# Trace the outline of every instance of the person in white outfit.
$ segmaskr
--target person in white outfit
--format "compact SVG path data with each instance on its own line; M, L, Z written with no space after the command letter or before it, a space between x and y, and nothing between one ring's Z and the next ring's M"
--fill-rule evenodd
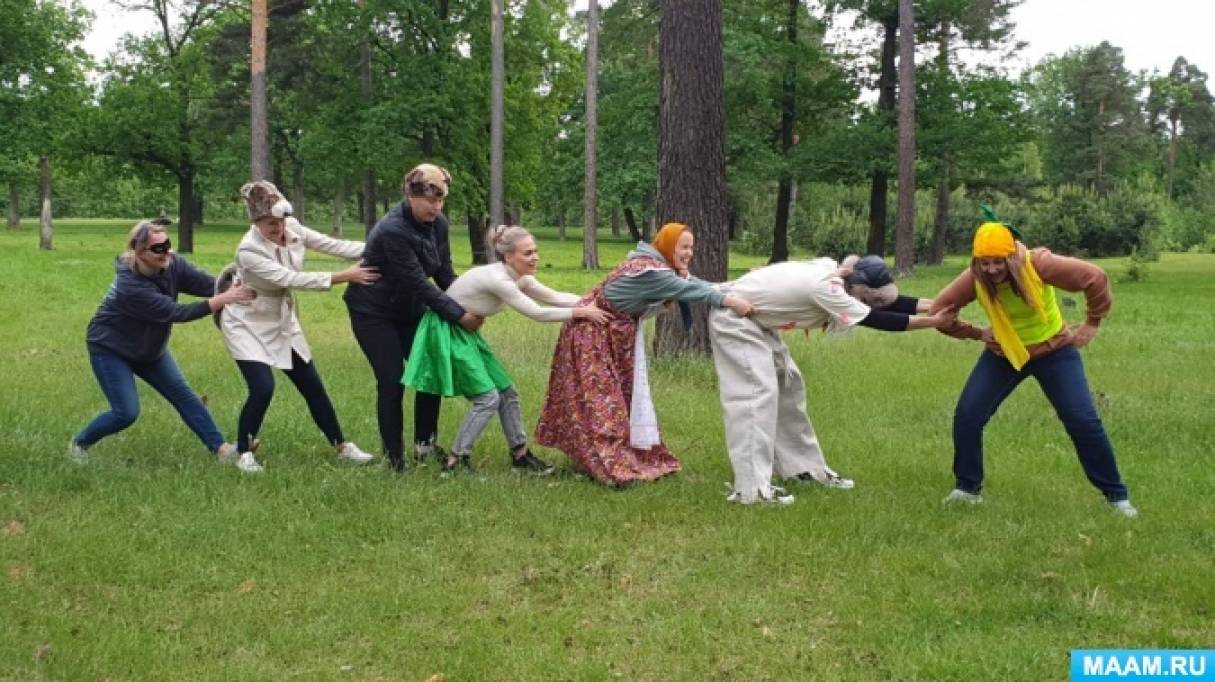
M863 260L851 255L842 265L829 258L764 266L720 287L753 303L754 314L745 318L720 310L710 311L709 328L725 425L727 446L734 473L733 489L726 499L743 504L762 502L792 504L794 497L772 483L773 473L782 478L818 483L832 488L851 489L854 484L828 467L806 409L805 382L780 335L781 330L800 329L839 333L860 325L888 332L943 327L957 317L945 310L934 316L916 316L930 307L932 301L900 296L881 257L867 255Z
M543 475L552 472L552 467L535 456L527 446L527 435L523 425L518 394L508 373L497 359L479 331L469 331L429 310L423 317L416 334L402 382L418 391L445 396L462 395L473 403L459 429L450 452L442 463L442 476L450 476L458 464L471 471L470 455L474 444L495 413L499 416L510 450L512 467L517 471ZM535 240L527 230L518 226L499 225L490 237L500 261L473 268L457 278L445 292L469 313L484 319L509 307L538 322L562 322L576 318L603 322L607 316L594 305L578 306L579 295L556 292L542 285L535 277L539 256Z
M313 419L342 460L362 464L373 458L345 438L311 355L296 312L295 290L327 291L335 284L350 282L366 284L376 280L379 273L358 263L337 273L303 271L306 251L311 250L351 260L360 259L364 243L333 239L308 228L292 217L292 207L273 184L263 180L245 184L241 189L252 225L238 246L232 276L257 294L250 306L228 308L218 321L229 351L245 379L249 393L239 417L238 448L240 454L237 467L248 472L262 471L252 451L274 391L273 367L283 370L305 399Z

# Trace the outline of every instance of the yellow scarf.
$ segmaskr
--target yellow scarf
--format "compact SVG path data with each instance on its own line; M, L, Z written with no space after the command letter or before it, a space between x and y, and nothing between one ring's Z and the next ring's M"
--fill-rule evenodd
M1029 353L1013 325L1008 313L1000 302L989 294L982 281L976 278L975 287L977 297L988 317L996 340L1005 356L1015 369L1019 370L1029 361ZM1020 271L1020 283L1023 288L1028 305L1034 310L1042 323L1047 323L1047 315L1043 303L1043 294L1044 284L1032 263L1031 254L1026 250L1023 266Z

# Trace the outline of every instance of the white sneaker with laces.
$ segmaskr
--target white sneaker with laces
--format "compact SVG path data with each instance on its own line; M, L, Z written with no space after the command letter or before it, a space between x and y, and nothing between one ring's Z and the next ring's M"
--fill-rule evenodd
M89 455L86 449L78 444L75 440L71 440L67 449L68 457L74 462L78 464L87 464L89 460Z
M265 470L256 460L252 452L243 452L236 460L235 464L238 469L247 473L259 473Z
M1139 515L1137 509L1130 503L1129 499L1122 499L1124 500L1113 501L1109 503L1112 509L1117 513L1127 518L1135 518Z
M855 488L855 481L842 477L832 469L825 467L826 480L821 482L826 487L844 490L849 490Z
M374 459L373 455L361 450L355 443L348 441L341 444L338 449L338 458L356 464L366 464Z
M225 443L220 446L216 452L217 460L222 463L233 463L238 459L239 453L235 445L229 443Z
M964 503L973 505L982 503L982 498L980 494L967 492L960 489L954 489L942 500L942 504Z
M794 503L795 497L782 488L774 486L770 486L767 490L759 490L755 499L751 500L744 500L740 492L736 490L732 490L726 497L727 502L746 505L757 504L764 504L780 506L786 506Z

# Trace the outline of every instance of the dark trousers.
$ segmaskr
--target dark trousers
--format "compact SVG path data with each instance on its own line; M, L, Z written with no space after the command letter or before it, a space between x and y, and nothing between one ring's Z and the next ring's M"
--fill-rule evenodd
M1036 380L1051 403L1075 446L1077 455L1089 481L1111 501L1127 499L1128 494L1117 467L1113 450L1093 402L1079 351L1070 345L1047 355L1031 360L1018 372L1007 360L987 350L982 353L963 390L955 410L953 428L956 488L978 494L983 480L982 431L1003 402L1022 381L1031 376Z
M272 366L260 362L236 360L248 388L248 397L240 413L237 448L240 453L248 451L262 424L274 393L275 383ZM293 369L283 370L305 400L314 421L324 434L331 445L337 445L345 441L338 419L314 363L305 361L293 351L292 356Z
M403 413L404 387L401 382L405 364L410 352L420 319L402 321L350 312L351 326L357 342L370 363L377 385L377 414L380 434L386 456L396 465L403 461ZM442 397L433 394L417 392L414 404L414 439L416 443L432 443L436 437Z
M75 443L86 448L107 436L123 430L132 424L140 413L140 404L134 379L137 375L168 400L187 425L213 454L225 441L207 408L185 379L171 354L166 350L158 359L144 363L132 362L115 354L90 351L90 363L100 386L110 405L110 409L99 414L73 439Z

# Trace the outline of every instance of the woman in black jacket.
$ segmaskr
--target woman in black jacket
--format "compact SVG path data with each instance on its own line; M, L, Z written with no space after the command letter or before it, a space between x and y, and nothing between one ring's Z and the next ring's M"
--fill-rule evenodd
M440 317L474 332L484 320L468 312L444 293L456 277L451 260L447 221L441 212L452 178L446 170L431 164L421 164L405 174L402 185L405 198L376 224L368 234L362 258L365 266L378 269L382 279L368 286L349 285L344 297L349 311L353 333L371 366L377 383L377 417L385 454L394 470L405 470L402 411L404 394L401 378L418 325L426 309L434 310ZM417 393L414 408L415 457L421 462L434 451L441 401L438 395Z
M139 415L139 401L134 378L140 377L168 400L207 448L222 460L236 461L236 448L224 440L209 411L183 377L167 346L172 324L197 320L232 303L247 303L254 297L251 291L238 283L224 292L213 296L215 278L173 253L164 225L141 221L129 233L126 252L116 259L116 278L89 324L86 339L92 369L111 408L97 415L68 445L68 455L79 463L88 462L88 448L105 437L129 427ZM190 304L176 303L179 292L211 298Z

